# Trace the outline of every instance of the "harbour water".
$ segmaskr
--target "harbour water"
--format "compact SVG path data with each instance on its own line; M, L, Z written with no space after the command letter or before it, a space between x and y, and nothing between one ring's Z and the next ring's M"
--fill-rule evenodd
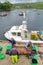
M4 34L5 32L9 30L12 26L17 25L21 25L23 20L24 20L23 18L23 16L19 16L19 12L20 14L23 10L26 14L26 19L24 19L27 20L27 26L29 31L34 30L43 30L43 10L30 9L17 9L9 12L7 12L7 16L6 16L1 17L0 15L0 40L4 40L5 39ZM0 12L1 15L3 13L1 12Z

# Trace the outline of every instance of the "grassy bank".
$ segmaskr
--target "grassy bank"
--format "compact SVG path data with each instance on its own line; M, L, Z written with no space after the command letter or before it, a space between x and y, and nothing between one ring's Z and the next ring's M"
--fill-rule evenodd
M8 2L4 2L6 3L0 3L0 11L9 11L15 9L43 9L43 2L32 3L28 3L18 4L12 4Z
M18 9L43 9L43 2L39 2L37 3L32 3L20 4L15 4L14 3L13 8Z

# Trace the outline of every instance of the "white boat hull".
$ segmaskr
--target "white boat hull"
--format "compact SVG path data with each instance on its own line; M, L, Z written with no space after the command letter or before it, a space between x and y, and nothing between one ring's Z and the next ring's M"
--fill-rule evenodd
M24 40L19 37L18 39L16 36L16 39L13 35L12 37L11 34L10 35L6 32L4 35L8 40L12 40L10 39L12 38L17 42L26 43L30 41L33 43L37 43L35 44L40 43L38 44L43 43L43 41L37 40L38 41L32 40Z

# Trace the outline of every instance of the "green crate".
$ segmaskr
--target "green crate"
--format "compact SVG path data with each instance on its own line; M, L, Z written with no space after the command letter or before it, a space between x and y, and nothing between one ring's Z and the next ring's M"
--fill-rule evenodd
M0 59L4 59L5 58L5 54L4 53L0 53Z
M0 44L0 51L2 51L2 46Z
M6 50L11 50L12 48L12 46L10 45L8 45L6 46L5 47Z

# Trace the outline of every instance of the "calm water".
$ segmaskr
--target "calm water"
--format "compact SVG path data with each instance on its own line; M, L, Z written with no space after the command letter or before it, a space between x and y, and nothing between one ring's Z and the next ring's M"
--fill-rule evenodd
M34 30L43 30L43 10L24 10L20 9L22 10L16 10L8 12L7 13L8 15L4 17L0 17L0 39L5 39L4 34L4 32L8 31L11 27L15 25L19 25L22 24L23 19L24 21L23 17L18 15L21 11L25 11L26 13L26 17L28 29L29 31ZM2 13L1 11L0 14Z

